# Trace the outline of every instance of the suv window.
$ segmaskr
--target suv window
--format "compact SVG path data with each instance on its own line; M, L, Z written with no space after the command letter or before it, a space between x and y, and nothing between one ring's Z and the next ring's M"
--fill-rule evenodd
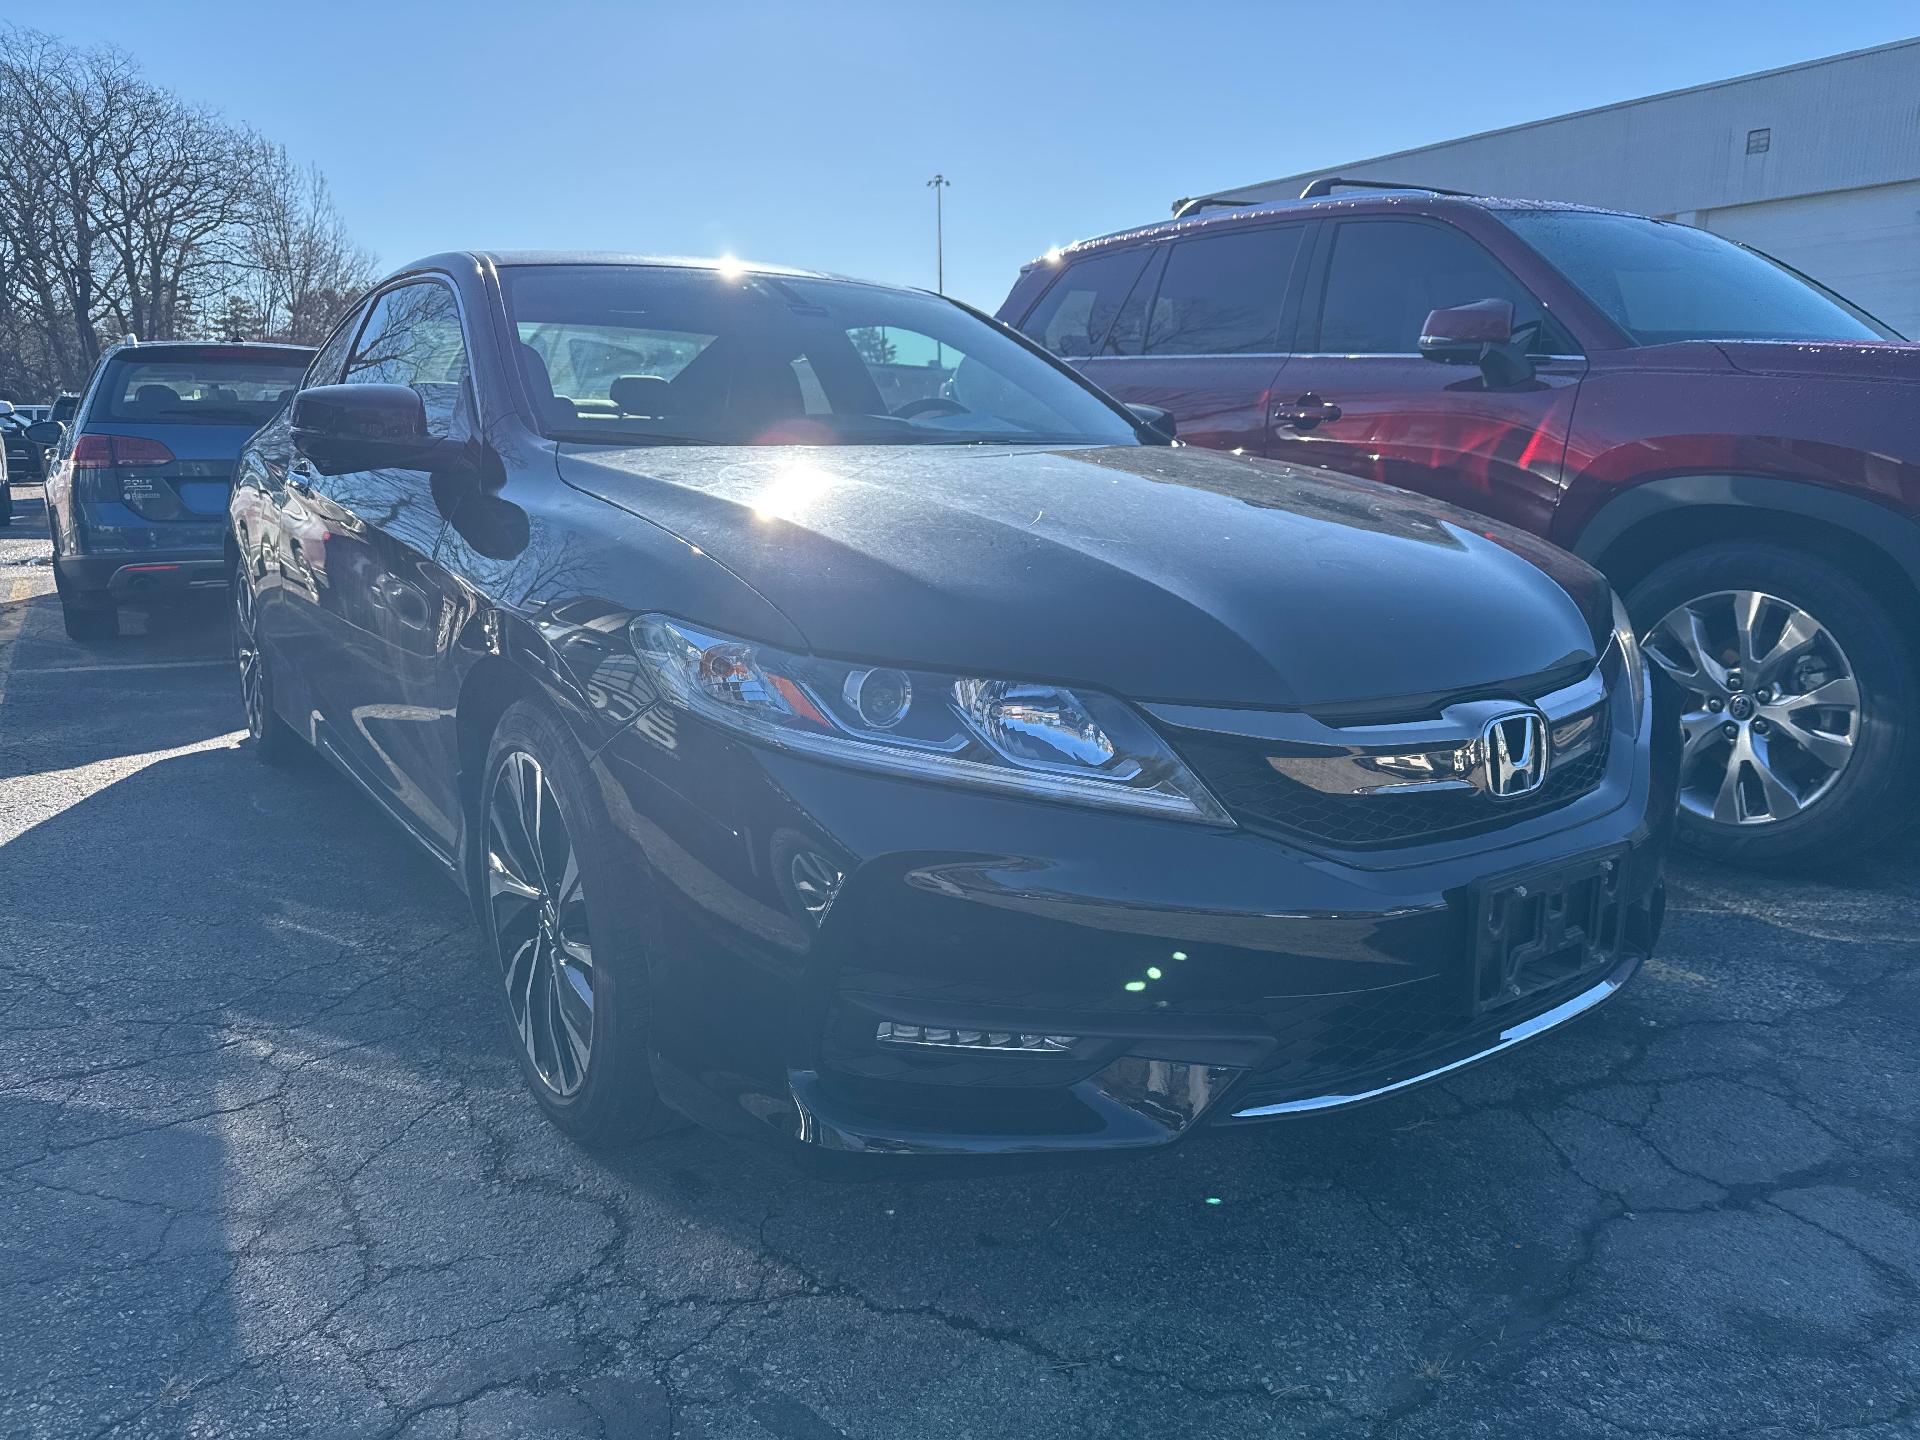
M1150 249L1141 247L1094 256L1069 265L1046 292L1021 328L1024 334L1057 355L1075 358L1095 355L1145 266Z
M1306 227L1298 224L1229 231L1174 243L1147 324L1146 351L1151 354L1236 354L1270 352L1279 348L1279 327L1286 291Z
M1515 332L1530 322L1541 326L1527 345L1533 353L1573 353L1573 343L1520 283L1472 238L1439 222L1403 220L1352 220L1338 224L1327 272L1316 349L1330 354L1417 354L1421 329L1430 311L1491 298L1513 303Z
M1557 210L1501 212L1500 218L1524 238L1638 344L1650 345L1699 339L1836 340L1899 340L1898 334L1832 292L1776 261L1697 228L1622 214Z
M456 300L449 288L436 282L416 282L386 292L377 298L347 367L343 383L407 385L422 395L430 436L445 437L453 429L453 416L465 397L469 365Z

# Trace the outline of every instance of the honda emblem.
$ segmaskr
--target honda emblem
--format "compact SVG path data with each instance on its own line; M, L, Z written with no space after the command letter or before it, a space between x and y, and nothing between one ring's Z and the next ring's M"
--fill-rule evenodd
M1498 799L1518 798L1535 792L1545 781L1548 769L1548 738L1543 717L1535 711L1519 711L1500 716L1486 723L1482 735L1487 793Z

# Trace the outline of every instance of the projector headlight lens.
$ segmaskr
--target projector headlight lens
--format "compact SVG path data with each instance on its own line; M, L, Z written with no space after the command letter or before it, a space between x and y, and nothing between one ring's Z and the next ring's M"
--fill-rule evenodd
M667 616L643 615L630 625L633 646L667 700L755 741L850 765L927 780L1223 825L1232 823L1217 801L1133 708L1109 694L1041 683L1010 681L915 669L864 666L781 650L708 631Z

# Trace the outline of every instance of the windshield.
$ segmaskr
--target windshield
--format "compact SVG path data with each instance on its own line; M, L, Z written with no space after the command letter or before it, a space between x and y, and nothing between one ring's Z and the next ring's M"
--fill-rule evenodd
M678 267L636 266L507 267L502 279L528 385L547 433L557 438L616 443L776 444L1139 444L1131 424L1109 404L996 328L940 297L850 282Z
M1651 345L1692 340L1897 340L1903 337L1837 295L1778 262L1695 227L1620 214L1545 209L1498 211L1498 215L1638 344Z
M267 421L299 385L310 356L297 352L253 358L231 356L201 357L190 353L150 358L126 358L114 362L103 377L99 399L90 407L89 420L147 424L244 424L254 428Z

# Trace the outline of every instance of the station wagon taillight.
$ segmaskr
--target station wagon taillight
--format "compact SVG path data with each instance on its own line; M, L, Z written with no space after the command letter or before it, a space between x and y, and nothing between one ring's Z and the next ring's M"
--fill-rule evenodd
M169 448L160 441L144 437L86 434L78 438L73 452L72 463L75 470L90 470L171 463L175 458Z

